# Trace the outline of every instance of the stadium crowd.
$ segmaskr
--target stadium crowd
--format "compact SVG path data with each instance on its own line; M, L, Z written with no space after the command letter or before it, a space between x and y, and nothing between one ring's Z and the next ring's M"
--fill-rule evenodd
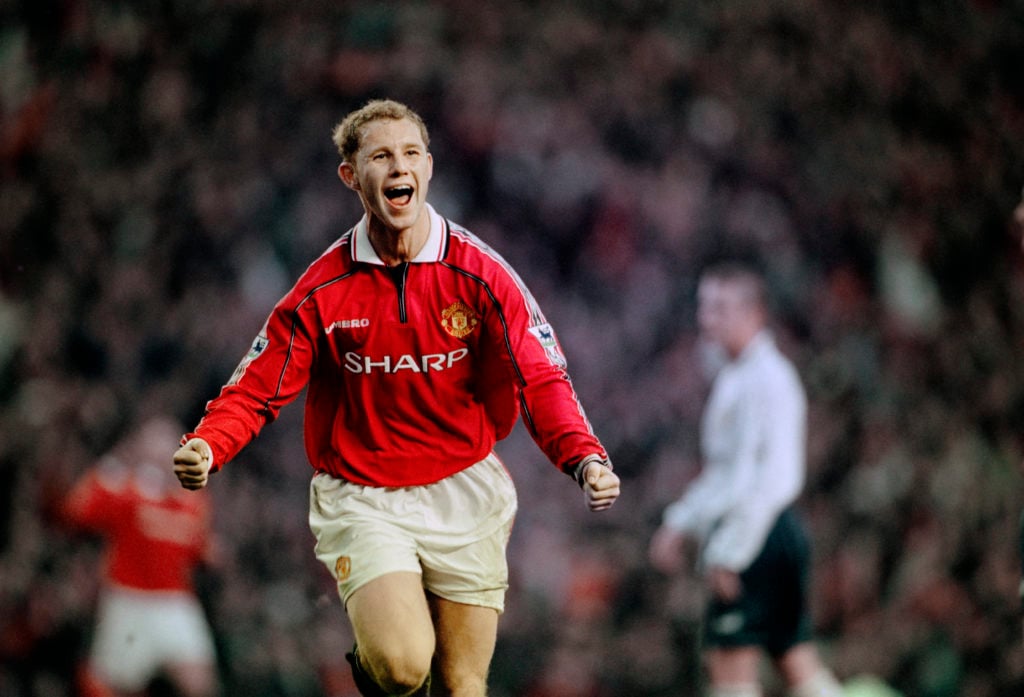
M435 163L430 199L440 212L486 238L521 272L558 332L578 391L625 484L618 507L600 520L588 516L571 481L560 479L520 427L499 449L517 483L522 503L509 551L513 576L490 682L495 697L654 697L694 693L701 585L692 577L666 578L648 567L645 548L663 507L696 471L696 427L706 385L693 320L695 278L703 262L730 252L763 258L776 302L780 343L801 369L811 402L809 485L801 503L814 534L816 618L823 653L843 679L875 675L909 697L1000 697L1024 692L1017 525L1024 494L1024 266L1009 219L1024 182L1024 23L1016 0L842 3L831 0L625 0L504 3L461 0L403 3L256 0L0 2L0 693L14 697L72 695L95 607L99 545L54 523L52 502L135 421L161 412L194 423L295 276L362 213L337 179L330 130L339 117L376 95L405 100L428 121ZM343 657L352 640L330 578L315 565L306 518L309 470L300 442L301 408L294 404L210 486L221 553L199 580L217 642L226 697L349 697L355 694Z

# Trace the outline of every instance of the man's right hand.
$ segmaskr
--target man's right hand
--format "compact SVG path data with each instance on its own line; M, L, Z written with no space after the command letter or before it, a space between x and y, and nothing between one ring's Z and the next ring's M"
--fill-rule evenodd
M743 587L739 573L721 566L712 566L707 572L707 580L709 588L715 597L725 603L735 603L743 593Z
M662 524L654 534L649 547L649 558L655 569L669 575L678 572L683 569L685 560L685 551L686 535Z
M187 489L196 490L203 488L207 484L213 461L212 450L207 442L201 438L192 438L174 453L173 459L174 465L174 472L182 486Z

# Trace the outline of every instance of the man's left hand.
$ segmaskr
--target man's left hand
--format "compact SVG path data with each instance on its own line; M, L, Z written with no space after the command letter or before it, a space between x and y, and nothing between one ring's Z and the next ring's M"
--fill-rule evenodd
M722 566L711 566L707 572L707 580L711 591L716 598L725 603L736 602L742 593L742 583L738 573Z
M593 461L586 465L582 475L583 487L589 509L593 511L605 510L614 504L620 493L620 480L609 467L598 461Z

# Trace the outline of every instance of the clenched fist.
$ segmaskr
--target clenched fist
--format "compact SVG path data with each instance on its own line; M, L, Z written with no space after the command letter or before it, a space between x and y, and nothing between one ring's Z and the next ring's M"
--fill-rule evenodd
M612 506L620 494L620 481L618 476L606 465L599 460L593 460L585 465L581 477L582 485L590 511L599 511L604 510Z
M197 490L203 488L208 482L209 474L213 464L213 455L212 450L207 442L200 438L192 438L174 453L173 459L174 465L173 470L183 488Z

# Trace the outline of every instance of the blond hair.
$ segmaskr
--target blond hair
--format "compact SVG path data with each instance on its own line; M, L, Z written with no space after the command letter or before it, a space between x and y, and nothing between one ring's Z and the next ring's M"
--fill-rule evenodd
M424 144L429 148L429 137L425 123L419 115L408 106L394 100L376 99L369 102L364 106L348 114L333 130L332 139L344 162L350 162L361 145L363 127L370 123L379 120L397 120L408 119L419 128Z

